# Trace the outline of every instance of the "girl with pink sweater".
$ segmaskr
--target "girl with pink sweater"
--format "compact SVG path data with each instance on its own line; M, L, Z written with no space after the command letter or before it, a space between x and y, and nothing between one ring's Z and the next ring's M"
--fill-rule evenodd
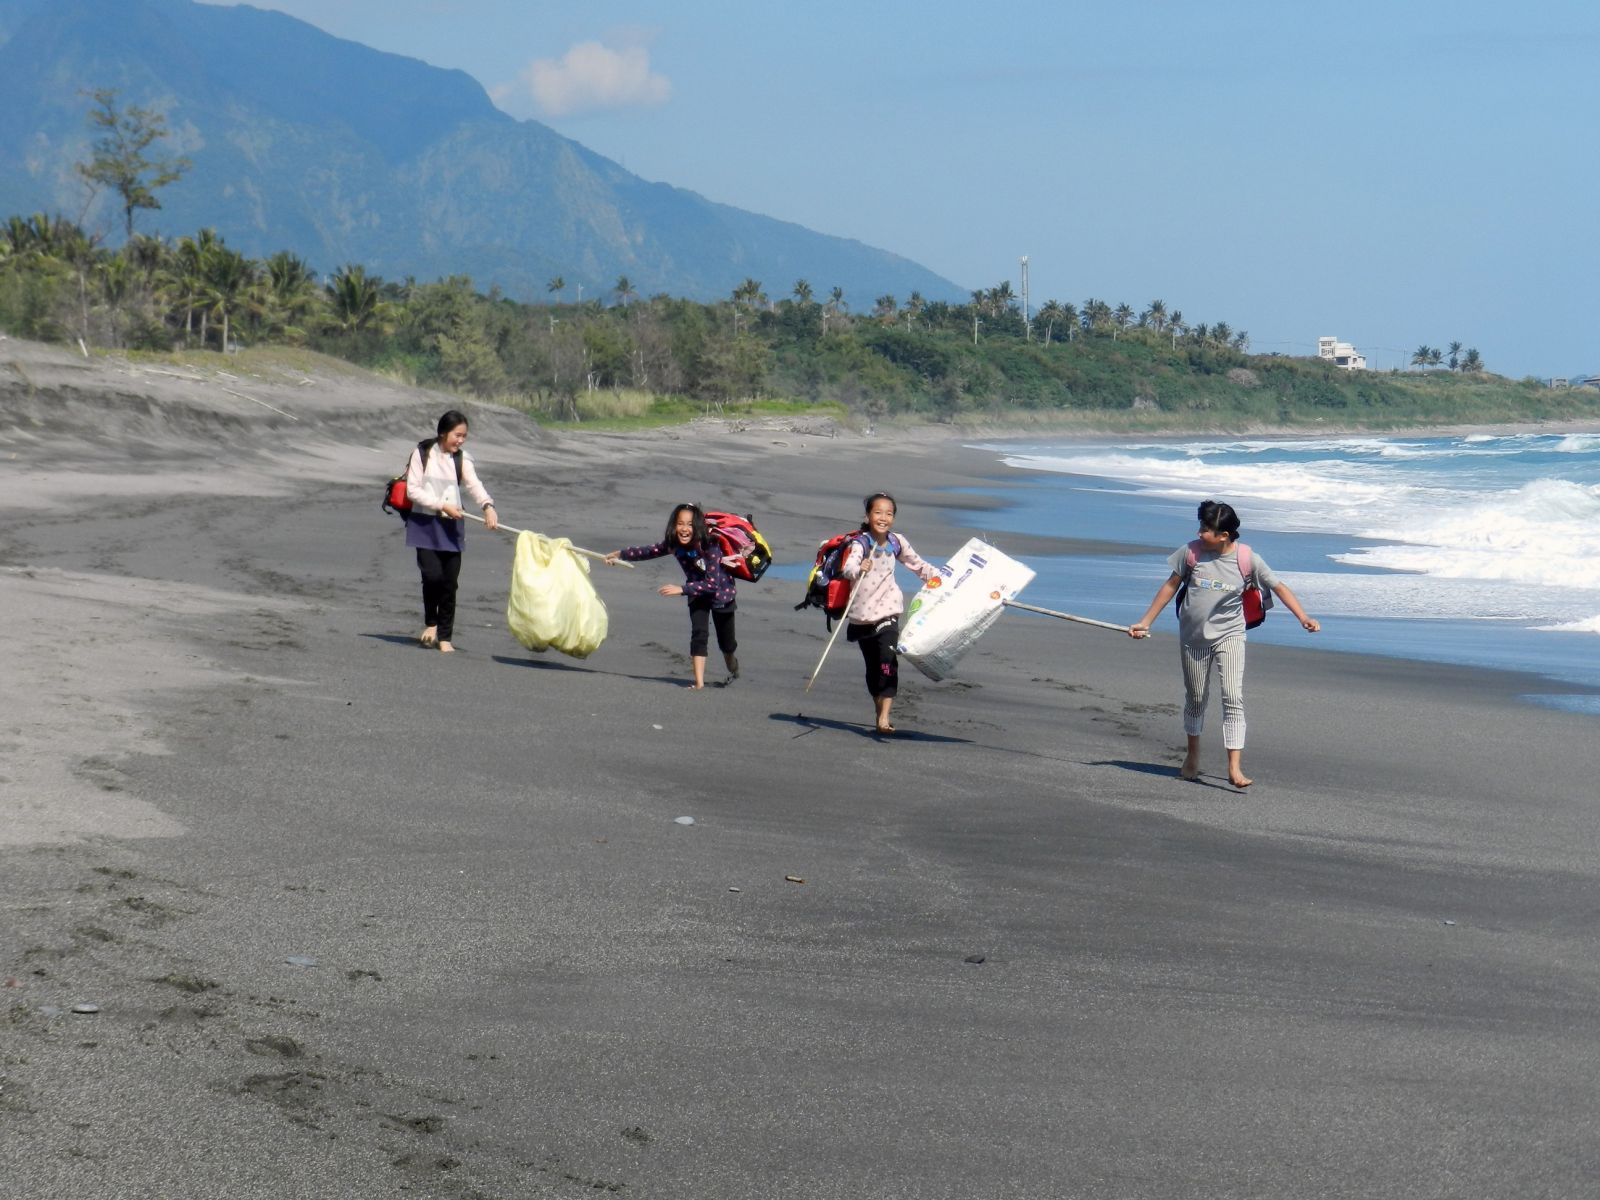
M898 683L897 645L900 617L904 610L904 598L895 576L895 562L902 563L926 583L939 577L939 570L919 557L908 541L892 532L897 506L891 495L879 491L866 498L862 532L852 538L839 574L855 582L845 617L847 639L860 645L864 661L867 687L874 703L877 733L885 735L896 732L889 718Z

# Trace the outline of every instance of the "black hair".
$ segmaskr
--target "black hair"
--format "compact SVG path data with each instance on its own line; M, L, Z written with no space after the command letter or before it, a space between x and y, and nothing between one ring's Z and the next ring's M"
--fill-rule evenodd
M676 505L671 511L667 521L663 540L669 547L677 545L676 527L679 514L686 511L691 512L692 530L690 546L695 549L703 549L709 536L704 512L698 504L685 503Z
M1238 539L1240 529L1240 522L1237 513L1230 504L1207 499L1199 505L1197 513L1200 526L1213 532L1227 536L1231 542Z
M864 514L869 517L874 503L880 499L889 501L893 512L897 515L897 503L892 495L886 492L880 491L866 496L863 503ZM869 528L869 521L865 519L861 522L860 529L866 532Z
M441 437L457 427L470 424L465 414L457 410L451 409L441 415L437 424L437 435Z

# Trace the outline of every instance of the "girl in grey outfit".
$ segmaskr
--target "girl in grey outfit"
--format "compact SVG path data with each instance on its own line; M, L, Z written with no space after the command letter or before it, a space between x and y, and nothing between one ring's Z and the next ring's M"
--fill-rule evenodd
M1242 772L1241 761L1246 729L1243 699L1245 648L1244 590L1249 582L1241 569L1238 552L1239 517L1229 504L1207 500L1198 507L1199 535L1196 541L1175 551L1168 559L1171 574L1158 590L1143 618L1128 628L1131 638L1149 637L1149 627L1183 584L1189 585L1179 615L1182 667L1186 693L1184 716L1187 752L1178 777L1192 781L1199 776L1200 741L1213 671L1220 677L1223 711L1223 736L1230 784L1242 790L1254 782ZM1319 631L1320 623L1305 613L1294 594L1258 555L1250 554L1250 573L1257 587L1276 596L1309 633Z

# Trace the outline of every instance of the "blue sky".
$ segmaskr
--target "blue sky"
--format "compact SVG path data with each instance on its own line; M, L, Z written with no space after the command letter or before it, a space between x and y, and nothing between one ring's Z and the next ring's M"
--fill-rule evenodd
M1029 255L1032 301L1099 298L1140 308L1159 297L1191 322L1223 320L1250 333L1253 350L1312 354L1319 334L1353 341L1376 367L1400 366L1418 344L1477 346L1490 369L1514 376L1600 372L1597 236L1600 166L1591 132L1600 104L1600 7L1590 0L1349 2L1343 5L1155 0L1142 4L870 2L765 5L716 0L255 0L354 41L469 72L515 117L538 119L644 177L683 186L717 200L899 252L971 289L1017 278L1019 255ZM775 297L794 281L762 280Z

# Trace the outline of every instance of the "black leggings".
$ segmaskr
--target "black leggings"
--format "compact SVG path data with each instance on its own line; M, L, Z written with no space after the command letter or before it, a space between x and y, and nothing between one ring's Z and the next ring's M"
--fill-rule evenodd
M859 643L864 662L867 689L874 699L896 697L898 684L898 659L895 649L898 639L899 619L897 615L878 624L864 624L850 623L847 628L847 639Z
M711 597L694 597L688 603L691 626L690 657L705 657L708 651L709 639L708 623L714 622L719 649L726 655L732 655L737 649L735 634L735 612L733 608L715 609Z
M417 560L421 575L425 626L437 627L438 641L452 641L457 589L462 556L460 552L433 550L419 547L416 551Z

